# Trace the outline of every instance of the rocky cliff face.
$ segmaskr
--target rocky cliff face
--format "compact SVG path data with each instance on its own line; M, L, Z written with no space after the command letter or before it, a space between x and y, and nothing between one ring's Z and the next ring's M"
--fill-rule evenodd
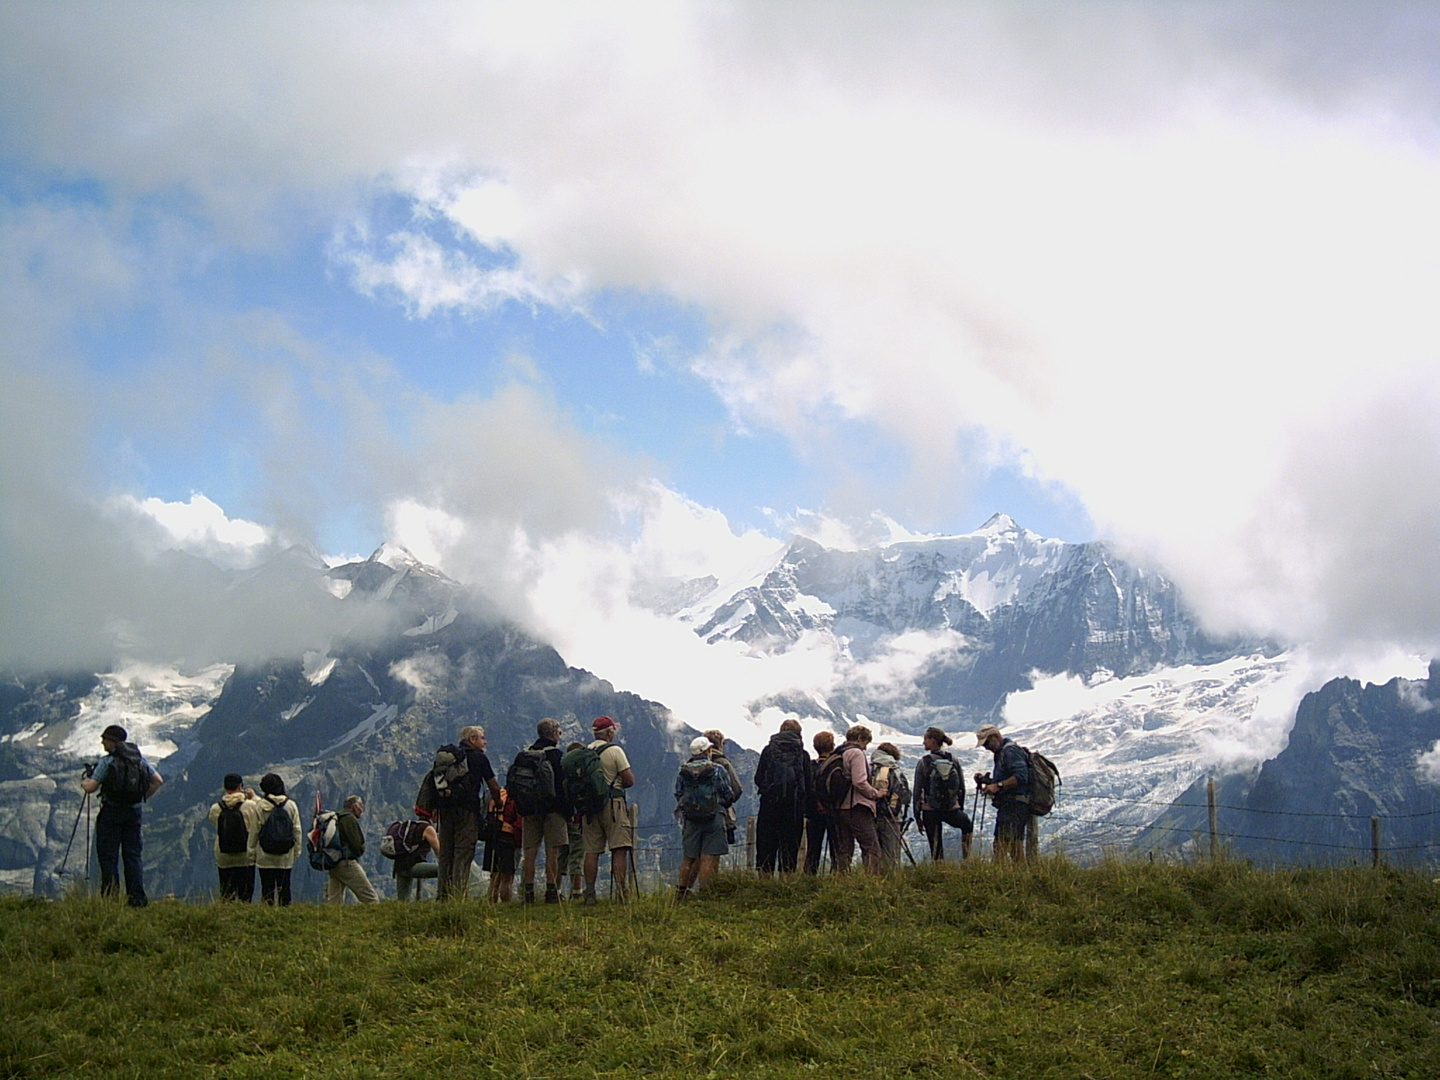
M1440 849L1440 772L1436 752L1440 731L1440 663L1432 663L1428 680L1394 679L1380 686L1337 678L1301 700L1286 748L1255 770L1220 778L1217 787L1217 829L1229 854L1268 864L1368 864L1372 856L1371 818L1379 818L1381 855L1389 865L1432 864ZM1165 813L1139 842L1141 850L1202 848L1209 842L1204 781L1198 781L1175 801L1184 805Z
M616 718L639 782L631 792L654 844L671 842L671 791L680 742L694 733L676 730L663 706L623 692L587 672L568 667L556 651L496 616L477 595L396 549L381 548L374 558L316 574L337 604L386 606L391 631L337 642L324 652L224 670L213 683L198 678L81 677L5 682L0 703L0 881L12 887L52 894L67 881L55 875L81 804L78 781L81 764L99 754L98 733L104 723L119 721L129 728L168 781L145 811L146 866L151 893L201 894L214 890L213 833L205 817L226 772L239 772L253 787L268 770L280 774L308 817L317 791L329 808L353 792L367 799L365 824L373 844L365 863L380 886L390 867L378 854L378 837L389 820L410 815L418 785L438 745L455 741L462 726L474 723L486 727L492 764L501 778L515 753L534 739L535 724L547 715L561 721L566 739L589 739L589 721L602 714ZM300 896L317 895L322 878L301 864L295 872ZM83 868L83 819L68 869Z

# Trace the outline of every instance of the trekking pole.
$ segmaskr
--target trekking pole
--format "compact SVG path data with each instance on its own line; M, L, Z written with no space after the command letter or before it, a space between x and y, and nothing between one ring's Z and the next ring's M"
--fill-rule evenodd
M91 794L87 792L82 795L82 801L77 808L77 812L60 867L53 872L58 877L65 875L68 865L68 860L78 828L81 817L85 816L87 825L86 848L86 872L88 881L89 866L88 868L90 836L89 818L86 812L90 802Z
M909 818L902 822L894 822L901 849L909 860L912 867L919 868L909 846L904 837L909 825Z

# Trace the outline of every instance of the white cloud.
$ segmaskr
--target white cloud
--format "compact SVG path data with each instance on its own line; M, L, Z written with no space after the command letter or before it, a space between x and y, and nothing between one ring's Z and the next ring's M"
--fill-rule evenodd
M975 435L1040 479L1073 489L1101 529L1157 555L1216 620L1342 646L1357 640L1440 647L1435 387L1440 331L1430 312L1440 279L1437 18L1432 5L937 5L893 10L835 5L491 4L426 7L21 5L0 10L0 117L16 155L37 171L97 179L116 200L183 189L233 242L273 244L284 232L275 204L299 201L350 222L373 193L407 192L431 221L349 252L361 288L402 298L416 315L632 288L702 310L715 334L695 364L742 425L783 431L806 452L846 455L826 434L837 419L856 418L907 444L921 476L943 476L960 437ZM445 559L476 579L609 518L611 491L580 442L531 391L514 390L487 401L418 406L436 420L418 455L355 454L376 471L365 494L373 507L408 499L466 523ZM98 243L96 293L133 288L122 245ZM307 449L300 436L265 467L278 478Z
M113 512L144 515L159 524L164 531L161 544L201 556L221 566L241 567L250 565L276 541L273 532L260 524L239 518L230 519L221 507L201 493L193 492L188 502L169 502L153 497L141 500L133 496L119 496L110 501Z

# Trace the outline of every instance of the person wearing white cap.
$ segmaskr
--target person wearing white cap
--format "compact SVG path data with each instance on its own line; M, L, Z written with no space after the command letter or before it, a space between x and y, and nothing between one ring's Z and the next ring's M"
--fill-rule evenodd
M690 745L690 756L681 766L675 783L676 815L682 822L682 856L676 898L684 901L690 892L705 888L718 867L719 859L728 852L727 829L724 808L732 795L728 771L715 761L711 739L703 735L693 739Z
M975 779L982 793L990 797L996 809L994 851L996 860L1007 859L1024 862L1025 857L1025 838L1030 819L1029 798L1029 765L1024 750L992 725L984 725L976 731L977 744L990 751L995 758L991 774L976 774Z

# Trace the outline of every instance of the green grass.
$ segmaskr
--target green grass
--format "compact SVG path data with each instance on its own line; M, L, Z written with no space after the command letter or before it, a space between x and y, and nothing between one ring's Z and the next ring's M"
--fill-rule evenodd
M721 875L710 894L682 907L655 896L630 906L498 908L479 903L273 909L159 903L139 912L95 900L0 902L0 1076L310 1078L686 1076L831 1077L1435 1077L1440 1070L1440 888L1420 876L1368 870L1257 871L1238 866L1073 865L1049 860L1030 872L985 864L920 868L890 879L761 880L748 875Z

